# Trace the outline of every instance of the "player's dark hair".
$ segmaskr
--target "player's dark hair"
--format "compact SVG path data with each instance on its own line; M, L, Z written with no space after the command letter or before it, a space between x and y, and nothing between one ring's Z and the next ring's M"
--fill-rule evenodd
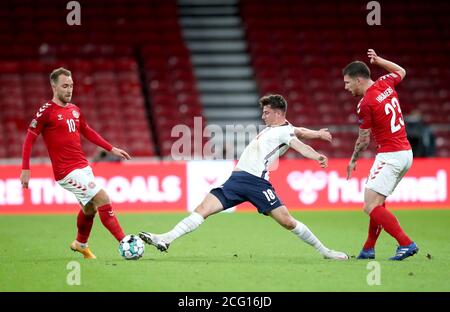
M62 67L56 69L54 69L50 75L50 82L56 84L60 75L64 75L69 77L71 76L71 72L68 70Z
M343 72L342 70L343 76L347 75L352 78L360 77L368 79L370 78L370 70L368 66L363 62L359 61L354 61L346 66L343 70Z
M266 106L268 106L273 109L279 109L286 113L287 109L287 103L283 96L276 94L272 94L264 96L259 100L260 107L263 108Z

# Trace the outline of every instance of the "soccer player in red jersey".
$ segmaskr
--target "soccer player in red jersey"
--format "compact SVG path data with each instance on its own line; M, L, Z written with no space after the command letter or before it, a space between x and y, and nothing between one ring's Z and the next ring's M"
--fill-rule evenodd
M96 259L95 255L90 250L87 243L92 228L94 216L98 212L102 223L119 242L125 235L112 209L111 202L106 192L95 183L93 172L82 150L80 138L82 135L95 144L103 148L111 153L124 159L130 159L128 153L118 148L114 147L93 130L89 126L79 108L70 102L74 86L70 71L63 68L57 68L50 74L50 81L53 92L53 99L41 107L37 112L29 127L23 147L22 170L20 180L23 188L28 188L30 177L30 159L32 146L38 135L42 133L52 164L55 180L65 189L73 193L82 206L77 218L78 233L76 240L69 246L72 250L80 252L86 259Z
M406 74L406 70L396 64L378 56L373 49L369 49L367 53L371 64L377 65L391 73L373 81L370 77L370 70L365 63L358 61L353 62L346 66L343 71L345 90L350 91L354 97L363 97L356 108L359 119L359 136L356 142L354 151L347 168L347 180L356 168L356 162L361 151L365 150L369 144L371 132L373 134L377 147L377 155L366 183L364 198L364 210L370 217L368 236L367 240L357 259L375 259L375 243L382 229L395 238L399 245L395 255L389 260L402 260L417 253L419 249L415 243L404 232L395 216L386 209L385 200L392 192L412 165L413 157L411 147L407 139L404 120L402 114L398 97L395 86L402 81Z

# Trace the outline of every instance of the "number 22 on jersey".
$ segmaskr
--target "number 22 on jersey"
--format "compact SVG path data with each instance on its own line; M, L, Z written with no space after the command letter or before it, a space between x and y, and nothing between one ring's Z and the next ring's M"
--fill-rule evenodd
M392 114L390 122L391 130L392 134L400 130L402 126L405 126L398 100L394 97L392 99L390 103L385 104L385 111L386 115ZM397 117L397 113L398 111L398 115Z

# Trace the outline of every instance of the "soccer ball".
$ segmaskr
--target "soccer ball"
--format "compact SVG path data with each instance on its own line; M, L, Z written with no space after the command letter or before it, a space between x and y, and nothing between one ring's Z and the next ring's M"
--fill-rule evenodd
M141 238L135 235L131 234L132 235L127 235L120 241L119 246L119 252L122 257L127 260L136 260L142 257L145 247L144 243Z

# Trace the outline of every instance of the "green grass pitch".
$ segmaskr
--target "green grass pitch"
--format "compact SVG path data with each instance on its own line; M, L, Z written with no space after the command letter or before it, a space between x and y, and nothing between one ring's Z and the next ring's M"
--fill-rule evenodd
M68 247L76 232L76 215L0 216L0 291L240 291L280 291L287 292L310 291L450 291L450 210L416 210L412 211L394 211L407 233L416 241L420 248L419 254L399 263L385 260L394 254L397 242L384 232L380 236L377 247L377 260L380 265L380 285L368 286L367 277L374 267L367 268L369 261L351 260L342 262L322 259L315 250L275 223L271 218L253 213L224 213L210 217L198 230L174 242L167 253L161 253L151 246L146 245L144 257L137 261L124 261L118 254L117 243L101 225L100 220L96 217L90 241L91 248L97 256L97 260L85 261L80 254L71 252ZM310 211L292 213L295 217L305 223L330 248L346 251L350 255L357 255L366 236L368 219L362 211ZM136 233L140 230L162 232L170 229L187 214L119 214L119 219L126 233ZM73 260L80 264L80 285L68 285L67 278L73 268L67 266Z

